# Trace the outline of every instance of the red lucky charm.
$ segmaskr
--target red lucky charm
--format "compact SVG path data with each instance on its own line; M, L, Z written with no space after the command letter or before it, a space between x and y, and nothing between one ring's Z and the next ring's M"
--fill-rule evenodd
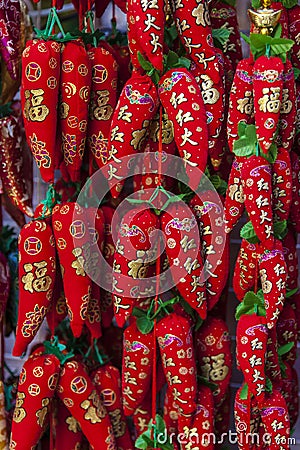
M57 126L57 113L60 75L61 59L61 45L53 40L43 41L35 39L27 42L22 58L22 72L21 99L25 131L28 143L42 177L45 182L50 183L54 183L54 172L58 158L56 138Z
M272 169L270 164L264 157L253 155L249 157L237 157L240 165L242 183L244 196L245 206L254 230L258 238L266 247L271 248L273 247L273 234L274 236L273 223L272 196Z
M289 38L293 40L294 41L294 45L291 52L291 58L293 66L299 69L300 69L299 53L300 49L300 44L298 38L297 38L299 34L300 30L300 22L299 18L300 10L300 5L298 4L297 4L292 7L293 8L287 9L289 26Z
M252 289L256 282L258 277L258 263L257 259L258 255L258 251L257 244L253 244L242 238L242 242L236 262L233 277L233 286L234 292L239 301L243 301L245 294Z
M92 375L93 380L104 406L107 410L111 421L113 431L117 446L125 450L132 450L133 446L123 411L123 406L121 400L122 396L121 385L121 379L119 370L115 367L107 363L106 365L97 369Z
M118 326L123 326L131 314L132 309L140 298L150 297L155 295L155 285L151 282L155 280L155 263L157 256L157 246L155 242L155 233L159 228L159 220L156 214L151 210L136 207L124 215L119 229L113 268L113 292L115 316Z
M276 145L285 148L289 153L294 141L295 133L295 121L297 112L296 89L293 67L291 62L288 58L284 65L283 84L282 98L280 110L279 125L278 135L276 139Z
M16 333L16 339L12 354L19 357L23 353L36 334L50 308L55 281L56 267L56 261L55 242L50 222L47 220L36 220L27 224L21 229L18 242L19 254L19 292L18 323Z
M238 138L238 126L241 121L247 124L254 124L254 112L253 89L253 58L248 58L240 61L238 64L234 77L230 93L227 126L227 130L228 144L231 151L234 149L234 143Z
M202 319L206 318L207 307L206 298L206 288L204 274L204 266L202 256L199 232L196 218L190 209L184 208L180 204L172 203L161 216L161 227L166 239L166 245L165 249L173 279L179 292L183 298L199 315Z
M265 385L266 381L265 370L265 364L267 347L268 331L264 317L253 314L243 314L240 318L237 325L237 359L239 367L242 372L249 391L248 395L253 394L260 405L264 405L265 393Z
M266 311L266 321L268 328L272 328L276 323L280 313L282 310L284 305L286 290L287 268L282 249L282 245L280 241L276 241L276 247L272 250L265 249L262 244L260 250L261 254L258 260L259 273L263 292Z
M99 168L106 164L109 155L108 150L108 143L111 120L117 101L117 91L118 65L114 57L113 53L108 50L101 42L99 47L91 47L88 51L88 56L90 60L92 73L91 94L91 99L89 107L89 118L87 132L87 141L88 147L91 152L91 159L93 158Z
M54 206L52 217L52 223L59 260L62 272L64 291L70 319L71 328L75 337L79 337L82 330L83 324L87 317L87 312L91 294L91 280L86 272L89 267L91 268L90 241L90 237L88 229L87 215L86 210L81 207L75 203L71 202Z
M270 438L270 445L267 449L278 450L287 450L290 448L289 444L290 428L289 417L286 403L284 398L278 390L273 390L272 394L266 395L264 403L260 408L260 412L264 431Z
M260 415L259 411L255 397L246 398L245 393L244 394L246 385L244 384L237 390L235 398L234 407L235 426L237 433L237 439L238 445L240 450L256 450L257 448L256 444L257 440L256 436L258 435L260 422Z
M165 375L168 385L172 393L174 401L178 409L178 415L184 418L188 417L191 421L191 417L196 410L197 383L196 380L196 363L193 345L192 332L190 321L175 313L171 313L159 321L156 325L156 334L158 342Z
M17 449L30 449L36 446L42 434L46 427L52 400L57 386L60 369L60 361L55 355L43 353L43 346L31 356L24 364L19 377L18 389L15 408L12 422L12 426L10 440L10 447ZM26 430L26 440L24 437L24 430Z
M140 406L146 397L151 385L151 381L153 358L153 331L145 335L138 330L135 319L124 331L123 346L122 379L122 390L124 414L128 416L132 415L135 410Z
M60 124L62 135L62 147L65 166L72 182L77 182L81 180L81 176L80 172L84 154L86 142L86 136L88 120L88 112L90 96L91 81L92 77L90 60L83 44L81 40L74 40L65 43L62 50L61 63L62 68L60 82Z
M278 221L288 220L290 212L292 199L292 168L290 155L287 149L280 147L278 149L276 161L272 165L273 204L273 208L274 220L280 220Z
M56 406L55 429L55 450L72 450L76 448L80 448L82 444L83 438L83 434L81 431L80 426L76 419L75 419L61 400L57 400Z
M255 121L257 138L263 153L267 154L269 151L275 136L279 119L281 106L283 87L283 80L284 66L281 59L275 56L269 57L263 55L263 56L258 57L253 66L253 92L255 116Z
M173 124L175 142L179 153L183 161L189 180L189 186L196 191L206 167L208 154L208 132L206 112L200 89L194 77L184 68L168 70L159 81L158 91L160 100L167 114L169 119Z
M291 151L290 156L291 156L292 174L292 199L291 204L294 206L290 208L290 215L289 219L295 232L300 232L300 157L293 151Z
M228 182L228 186L227 188L224 207L225 229L226 233L229 233L234 227L242 216L244 211L244 195L241 178L241 172L239 163L236 158L233 161Z
M158 105L158 96L156 87L151 78L147 75L141 75L137 72L133 72L131 77L126 83L121 93L112 119L108 149L107 168L107 177L113 198L118 198L124 183L124 179L130 171L127 159L123 160L126 156L133 155L145 148L149 126L157 111Z
M100 398L95 387L85 369L84 365L80 361L70 360L63 365L60 376L57 391L59 397L79 424L82 431L88 440L92 449L117 450L109 415Z
M32 202L26 184L24 169L24 160L23 156L24 150L22 147L22 138L19 118L13 114L0 119L0 174L4 189L11 199L14 204L25 214L30 217L33 217Z
M156 0L146 3L141 0L136 1L132 0L127 0L127 19L136 41L136 51L142 50L141 53L144 53L147 58L156 70L162 73L163 67L163 57L164 35L165 16L164 9L164 4L163 0Z
M215 190L205 190L203 188L200 195L194 196L190 203L190 205L194 211L198 219L202 245L202 252L204 261L206 284L206 294L208 310L211 310L219 300L228 278L229 268L229 241L224 231L223 211L222 198L216 194Z
M216 408L223 402L228 388L232 369L232 359L230 338L228 328L225 322L221 318L208 317L201 327L195 332L195 351L200 370L200 375L210 382L216 384L217 388L214 394L214 404Z
M297 325L295 312L290 304L286 302L282 311L279 317L276 328L277 332L278 339L278 343L280 347L286 344L293 344L292 348L286 353L281 356L282 360L286 361L292 365L296 362L297 352Z
M4 0L1 5L0 14L0 27L1 31L0 46L0 50L1 56L5 63L8 71L12 79L16 80L19 74L19 70L21 45L21 6L19 1L15 0Z
M193 442L193 437L197 436L199 440L199 445L203 448L209 450L213 450L215 442L214 429L214 403L213 394L210 388L204 385L198 386L197 401L197 408L192 420L192 424L191 429L183 429L185 435L188 439L188 442Z

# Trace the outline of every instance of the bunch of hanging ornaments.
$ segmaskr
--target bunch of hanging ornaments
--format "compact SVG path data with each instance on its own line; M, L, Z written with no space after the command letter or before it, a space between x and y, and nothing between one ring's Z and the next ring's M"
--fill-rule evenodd
M16 448L33 448L50 423L50 439L65 448L86 439L94 449L124 448L190 448L192 434L196 432L204 446L213 448L207 437L212 431L218 435L228 429L231 356L228 330L224 320L224 308L215 308L225 301L228 272L228 241L224 233L222 206L231 157L227 152L226 128L228 108L234 104L226 97L238 60L242 58L235 9L225 3L189 1L170 6L158 1L127 4L128 37L132 68L131 78L120 80L125 71L117 71L124 61L124 43L117 42L118 32L108 40L94 29L91 11L86 12L86 28L76 35L65 35L54 7L50 13L45 31L28 43L23 55L21 97L27 141L45 182L49 183L47 198L36 210L35 219L21 230L19 241L20 263L20 303L14 355L21 355L25 351L46 316L51 332L51 339L33 351L21 371L10 444ZM100 208L86 194L83 202L75 202L80 188L98 166L105 175L109 192ZM284 266L280 244L272 238L272 221L268 241L255 230L262 246L259 271L266 270L262 288L270 284L269 253L276 256L280 272ZM121 376L116 368L104 361L103 352L112 353L111 336L120 335L120 328L110 326L113 316L118 327L124 327L123 350ZM145 188L132 208L132 201L117 228L111 226L119 200L141 185ZM100 276L99 249L114 269L110 287L105 290L94 281ZM133 176L133 184L124 183L126 177L133 174L130 158L142 153L140 173ZM181 435L185 440L161 443L157 439L159 433ZM168 269L174 282L168 293L159 294ZM186 188L170 175L174 169L183 172ZM153 277L146 294L140 291L139 280ZM248 121L238 127L237 141L249 132ZM162 242L153 240L156 230L165 236L165 249L160 253ZM135 427L130 436L125 416L132 416ZM52 32L56 22L60 30L60 39ZM216 269L211 270L214 254L218 255ZM259 329L273 324L270 316ZM282 362L292 350L284 347ZM55 180L55 169L61 171L62 179ZM31 430L24 443L24 427ZM221 193L217 197L209 178ZM247 405L252 398L248 382ZM261 298L255 283L254 298ZM244 199L238 181L239 199ZM112 400L123 397L123 405ZM230 24L230 30L223 30L225 23ZM254 311L263 310L260 302ZM285 227L279 223L279 233ZM86 349L83 341L91 343ZM251 84L250 101L254 89Z
M290 4L287 10L282 4L266 2L249 12L252 25L250 37L243 36L250 45L250 56L240 61L236 70L230 94L227 128L229 149L235 154L230 175L225 204L226 232L231 231L246 210L247 221L240 232L242 241L233 276L233 289L240 303L236 311L237 326L236 339L237 364L244 377L244 383L237 392L235 400L235 418L240 448L258 448L287 449L289 436L298 416L298 376L293 366L296 359L297 341L299 326L298 262L296 248L296 238L299 231L299 144L297 137L299 130L299 119L295 116L299 110L299 87L295 79L299 72L299 61L295 64L298 48L292 39L296 36L295 29L300 23L294 20L300 6Z

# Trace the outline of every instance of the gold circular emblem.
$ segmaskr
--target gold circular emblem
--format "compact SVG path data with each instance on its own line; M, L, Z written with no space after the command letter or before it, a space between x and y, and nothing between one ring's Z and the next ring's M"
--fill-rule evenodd
M32 255L36 255L40 253L42 249L42 243L39 238L35 237L28 237L24 242L24 249L27 254Z
M41 67L36 63L35 62L31 62L26 66L25 70L25 74L27 79L32 82L36 81L41 77L42 71Z

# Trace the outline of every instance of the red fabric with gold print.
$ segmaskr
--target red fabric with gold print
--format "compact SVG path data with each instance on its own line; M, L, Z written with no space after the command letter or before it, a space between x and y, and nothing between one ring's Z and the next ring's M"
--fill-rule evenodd
M44 181L50 183L54 181L55 153L56 146L57 112L61 59L61 45L53 41L34 40L27 42L22 58L22 72L21 99L25 130L28 143Z
M56 389L59 376L60 367L60 363L57 357L51 354L43 354L43 347L35 351L24 364L20 374L15 408L13 417L10 441L10 447L21 450L28 450L34 448L38 442L46 426L52 399Z
M86 319L91 292L91 280L87 275L85 270L91 262L90 247L90 236L87 228L88 226L86 210L82 208L76 203L72 202L58 205L53 209L52 222L56 245L57 250L62 272L64 289L70 320L71 328L75 337L79 337L81 333L83 324Z
M13 351L13 356L20 356L25 350L36 334L41 324L51 305L56 271L56 257L54 236L48 220L38 220L30 222L23 227L19 236L19 295L18 322L16 334L16 339Z
M73 182L81 181L80 172L85 149L89 102L90 98L91 74L90 60L83 44L80 40L70 41L65 43L62 52L61 62L60 97L60 124L62 135L62 145L64 160L68 174Z
M58 400L56 407L56 414L55 433L56 437L55 442L55 450L73 450L80 447L82 443L83 438L83 434L80 429L79 423L77 421L72 415L62 401Z
M69 360L64 365L61 372L57 390L59 398L63 401L64 405L68 408L72 415L79 423L82 431L88 440L92 449L111 450L117 450L110 420L106 408L104 407L95 387L81 362L74 360Z
M107 364L99 368L93 373L93 380L101 399L108 412L111 422L116 443L118 447L124 450L133 450L133 445L123 411L123 408L121 400L122 395L121 388L121 379L119 370L110 364Z
M118 65L112 53L100 43L100 47L91 47L88 51L88 56L90 60L92 73L91 94L91 98L89 108L89 117L87 135L87 143L89 148L98 167L105 165L108 158L108 143L111 120L117 101L117 87Z

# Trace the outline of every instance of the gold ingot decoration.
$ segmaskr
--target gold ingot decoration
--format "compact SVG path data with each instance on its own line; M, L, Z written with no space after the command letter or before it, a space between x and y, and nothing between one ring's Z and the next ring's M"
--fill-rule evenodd
M257 29L259 34L266 35L271 35L275 27L279 22L282 10L275 10L271 8L272 0L261 0L261 7L255 11L251 9L248 9L248 13L251 21L256 29Z

